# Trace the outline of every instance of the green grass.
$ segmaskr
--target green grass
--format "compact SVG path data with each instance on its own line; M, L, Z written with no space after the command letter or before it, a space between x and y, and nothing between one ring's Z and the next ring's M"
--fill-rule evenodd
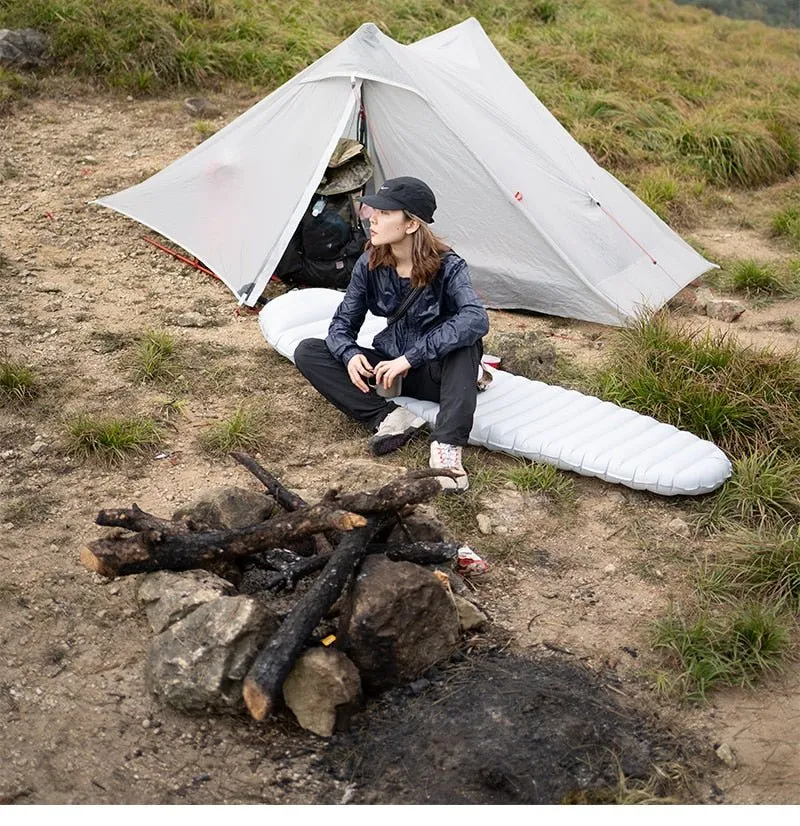
M150 382L162 382L169 381L175 378L176 359L174 338L167 332L155 330L151 330L146 332L137 345L136 350L134 370L134 376L137 381L145 383Z
M81 459L96 458L100 460L115 464L132 455L140 455L163 443L163 434L157 422L145 416L119 417L97 417L86 414L80 414L67 423L67 447L69 452Z
M713 527L719 530L739 525L755 528L788 526L800 518L800 460L789 458L776 450L768 452L756 451L734 460L732 476L715 496L699 505L700 525Z
M688 326L675 324L664 312L640 318L634 325L619 331L610 349L610 360L593 379L590 390L597 395L713 441L732 456L743 456L762 450L766 444L788 456L800 457L800 363L797 356L743 346L730 334L694 331Z
M783 237L789 239L795 247L800 248L800 207L790 206L780 210L773 216L771 224L771 229L776 236Z
M685 124L676 136L676 147L679 154L694 163L703 173L709 182L718 186L734 186L752 188L769 185L790 177L799 166L795 153L782 142L771 127L769 121L742 120L738 115L718 115L712 112L704 112L702 117Z
M15 402L24 402L29 401L37 394L37 384L34 370L23 362L12 359L6 352L0 355L0 401Z
M689 700L704 700L709 690L718 686L748 686L765 673L779 671L790 650L791 623L772 609L753 602L736 606L729 612L719 615L704 611L695 616L685 616L676 612L655 624L653 632L653 647L665 653L667 659L675 664L679 674L676 686Z
M264 424L262 417L241 403L227 418L212 425L199 439L200 446L207 453L214 455L224 455L234 450L255 449L266 439Z
M788 295L798 290L794 279L779 274L773 266L765 263L760 263L750 259L736 261L728 266L720 277L721 286L735 292L742 293L747 296L775 296Z
M800 614L800 528L796 524L788 529L774 530L742 531L735 535L732 542L702 574L700 584L703 595L709 598L734 603L744 600L757 600L763 604L770 604L777 610L784 610L795 615Z
M555 502L564 503L573 500L575 495L573 478L551 465L520 460L517 464L506 472L506 478L513 483L518 490L528 492L538 492Z

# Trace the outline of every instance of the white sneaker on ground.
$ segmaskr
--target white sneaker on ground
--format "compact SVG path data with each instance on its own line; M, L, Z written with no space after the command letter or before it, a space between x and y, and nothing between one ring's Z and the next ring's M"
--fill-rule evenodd
M389 413L379 425L375 433L368 442L371 452L375 455L382 455L397 450L409 441L426 425L426 421L405 408L397 406L395 410Z
M463 491L469 489L469 480L462 464L462 447L433 441L430 448L430 459L429 466L434 469L449 469L459 474L455 479L448 476L435 477L444 491Z

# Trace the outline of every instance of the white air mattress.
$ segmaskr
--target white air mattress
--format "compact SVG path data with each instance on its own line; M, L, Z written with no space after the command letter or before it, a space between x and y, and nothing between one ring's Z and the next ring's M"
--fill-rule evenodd
M710 442L652 418L584 394L489 368L495 378L487 390L479 394L470 443L630 487L663 495L701 495L717 489L731 474L731 463L722 451ZM269 344L291 361L297 343L306 338L325 338L331 317L344 294L328 289L293 290L269 302L259 314L260 329ZM400 396L394 400L434 424L439 404ZM386 320L368 314L357 342L368 348L374 336L385 326Z

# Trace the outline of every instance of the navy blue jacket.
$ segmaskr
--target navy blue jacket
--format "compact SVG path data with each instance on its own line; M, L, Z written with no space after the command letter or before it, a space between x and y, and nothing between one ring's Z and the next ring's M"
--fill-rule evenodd
M467 263L452 251L443 255L440 271L407 311L403 317L375 336L372 347L389 360L405 355L413 369L425 362L439 360L455 349L473 345L487 333L489 328L488 315L472 286ZM362 349L355 343L367 311L379 317L392 317L411 288L410 278L400 278L394 267L379 267L371 272L368 268L368 254L364 253L355 264L347 291L330 324L326 343L331 354L345 364Z

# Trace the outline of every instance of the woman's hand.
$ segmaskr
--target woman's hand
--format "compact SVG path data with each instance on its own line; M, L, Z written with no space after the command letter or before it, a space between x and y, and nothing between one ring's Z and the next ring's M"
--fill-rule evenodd
M381 385L387 389L392 385L398 376L405 376L412 367L404 355L389 361L383 361L378 363L375 368L375 376L376 384Z
M352 357L347 364L347 368L348 375L352 383L360 390L364 393L369 393L369 388L363 379L372 377L374 370L364 354L360 353Z

